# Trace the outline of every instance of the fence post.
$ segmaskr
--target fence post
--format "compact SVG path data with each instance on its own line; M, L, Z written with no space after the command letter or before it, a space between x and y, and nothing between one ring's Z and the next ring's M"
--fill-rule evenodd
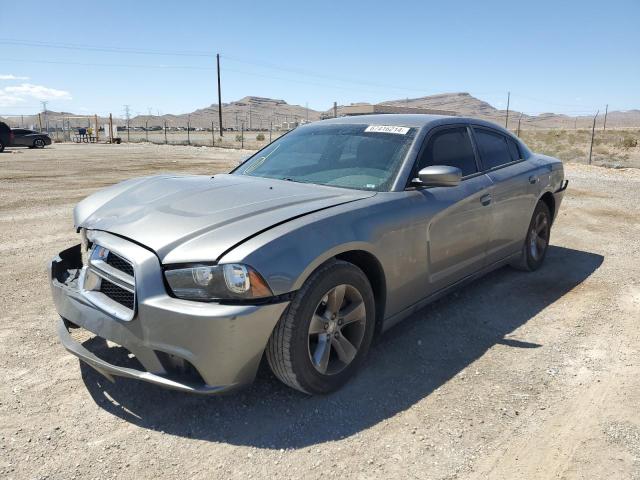
M215 134L214 123L212 120L211 124L212 138L212 147L215 147Z
M594 115L592 130L591 140L589 156L589 165L591 165L592 161L592 152L594 139L595 129L596 119L598 115L599 111L598 110L595 116Z
M148 129L148 119L145 123L146 142L149 142Z
M244 122L245 121L241 122L241 149L244 149Z
M190 116L188 117L187 126L187 137L188 145L191 145L190 140Z
M269 143L273 142L272 141L272 123L274 122L270 121L269 138Z
M57 121L55 125L56 135L56 141L59 142L59 134Z
M167 138L167 123L165 119L164 124L164 134L165 144L167 144L168 143Z
M129 120L127 120L127 142L130 143L130 129Z
M522 114L521 114L518 120L517 132L517 136L520 137L520 133L521 121Z

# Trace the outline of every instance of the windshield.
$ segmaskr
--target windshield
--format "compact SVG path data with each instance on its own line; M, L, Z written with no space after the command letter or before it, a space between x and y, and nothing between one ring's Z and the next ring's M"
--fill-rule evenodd
M240 175L247 175L363 190L385 191L389 190L397 172L416 134L415 128L361 124L319 124L302 127L278 139L250 158L232 173Z

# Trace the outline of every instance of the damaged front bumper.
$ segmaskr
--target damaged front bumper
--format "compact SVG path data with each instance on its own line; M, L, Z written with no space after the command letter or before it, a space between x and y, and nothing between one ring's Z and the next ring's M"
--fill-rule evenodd
M59 340L67 350L110 379L114 376L134 378L176 390L207 394L226 392L252 382L257 371L265 346L274 327L289 302L260 305L230 305L189 301L174 298L168 295L163 282L162 268L158 259L151 251L119 237L103 232L95 232L92 241L113 251L130 261L135 272L135 305L130 317L123 316L113 305L109 298L86 288L87 267L82 264L80 245L62 252L51 261L49 267L51 286L54 302L61 319L58 325ZM138 368L131 368L111 361L89 348L89 342L82 343L73 338L71 330L80 327L105 340L116 344L135 358Z

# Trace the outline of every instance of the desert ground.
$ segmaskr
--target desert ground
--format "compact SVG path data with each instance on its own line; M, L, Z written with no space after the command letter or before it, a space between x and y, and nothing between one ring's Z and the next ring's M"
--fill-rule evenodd
M79 200L100 188L130 177L166 172L209 174L226 171L249 152L215 148L142 144L120 145L56 144L44 150L10 150L0 155L0 475L6 479L135 478L245 478L594 479L640 479L640 170L565 163L569 187L552 232L552 243L544 267L532 274L504 268L427 307L377 340L361 373L341 391L325 397L309 397L284 387L264 367L252 387L230 396L200 398L121 378L113 384L66 352L55 335L56 314L49 293L46 264L59 251L79 241L72 227L71 209Z

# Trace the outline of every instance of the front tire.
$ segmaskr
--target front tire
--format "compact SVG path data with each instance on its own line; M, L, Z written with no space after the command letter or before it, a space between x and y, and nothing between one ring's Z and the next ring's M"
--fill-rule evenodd
M5 146L0 140L0 153L2 153L4 151L5 147Z
M327 394L340 388L355 374L365 358L373 338L375 319L375 302L370 284L365 274L355 265L342 261L333 261L321 267L309 277L286 310L273 331L266 349L267 360L275 376L288 386L308 394Z
M520 257L516 261L511 264L514 268L525 271L534 271L541 267L545 259L549 244L551 224L551 215L549 209L545 203L541 201L536 206L527 233Z
M45 142L43 139L37 138L39 139L35 139L34 142L33 147L36 148L41 149L45 147Z

